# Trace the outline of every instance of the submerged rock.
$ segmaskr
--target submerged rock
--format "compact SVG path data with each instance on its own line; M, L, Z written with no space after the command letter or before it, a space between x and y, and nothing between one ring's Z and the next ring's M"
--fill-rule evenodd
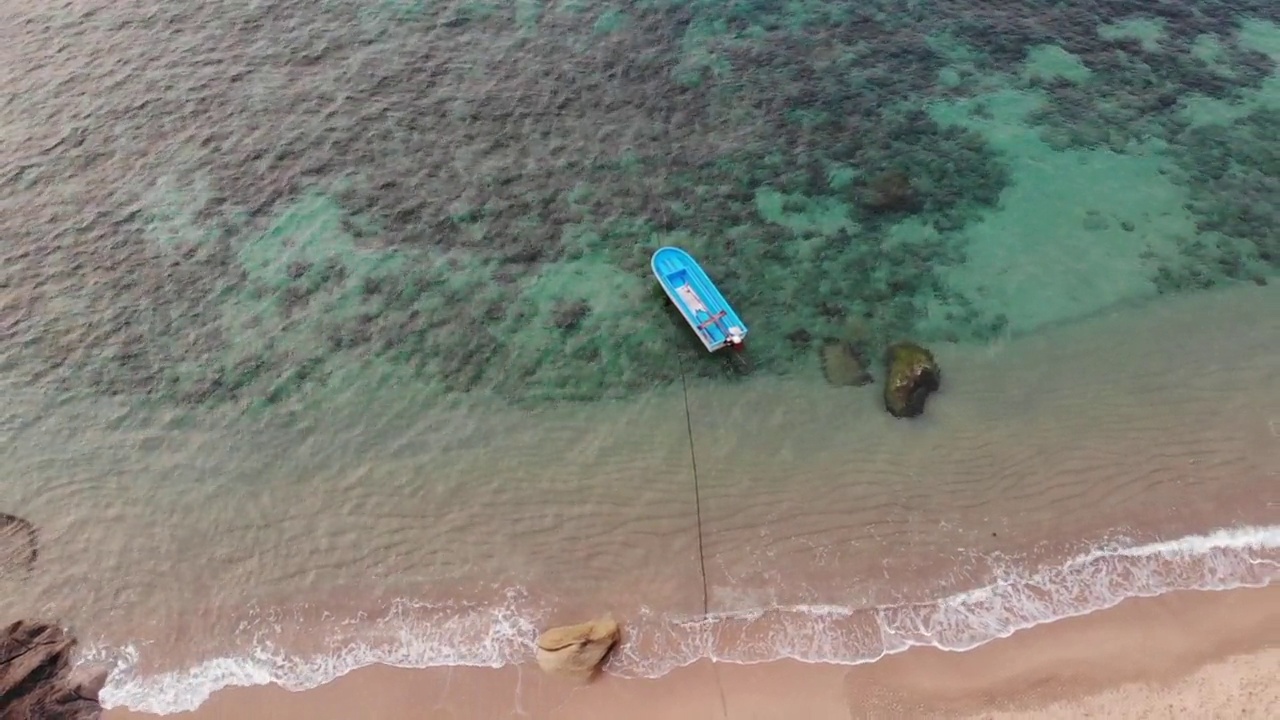
M540 667L548 673L586 681L595 674L609 652L620 639L620 627L610 616L605 617L576 625L552 628L541 634L537 640L537 661Z
M38 557L38 534L34 525L24 518L6 513L0 513L0 575L10 570L21 568L25 573L33 570Z
M829 384L837 386L862 386L871 382L872 378L862 354L854 344L843 340L829 338L824 340L821 349L821 362L823 375Z
M884 398L886 410L896 417L914 417L923 413L928 395L940 388L940 370L931 352L915 343L907 342L898 342L889 346L886 352L886 375Z
M7 720L100 720L103 712L96 696L106 681L106 668L71 668L71 658L77 642L65 630L48 623L19 620L0 631L0 715Z

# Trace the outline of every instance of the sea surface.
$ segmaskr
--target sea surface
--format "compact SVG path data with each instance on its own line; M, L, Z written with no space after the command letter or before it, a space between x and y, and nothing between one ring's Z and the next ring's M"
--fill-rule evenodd
M56 619L80 637L84 660L113 666L103 703L165 714L196 707L222 686L274 683L308 689L365 664L492 667L529 662L540 629L612 612L628 631L607 672L652 678L697 660L865 663L921 644L962 651L1025 628L1176 590L1263 586L1280 579L1280 5L1273 0L1173 1L514 0L11 0L0 5L0 514L0 619ZM648 258L665 244L692 252L750 327L745 356L708 355L657 287ZM887 345L905 339L930 349L943 381L918 418L892 418L882 402Z

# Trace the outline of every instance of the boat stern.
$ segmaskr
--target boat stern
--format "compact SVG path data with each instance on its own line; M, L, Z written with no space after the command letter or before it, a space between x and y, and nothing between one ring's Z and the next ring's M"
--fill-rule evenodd
M744 349L745 337L745 331L741 328L735 325L730 327L727 332L726 343L729 347L736 351L740 351Z

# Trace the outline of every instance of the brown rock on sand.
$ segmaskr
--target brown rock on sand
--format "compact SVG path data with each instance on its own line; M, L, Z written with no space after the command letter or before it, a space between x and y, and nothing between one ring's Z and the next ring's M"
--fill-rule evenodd
M620 637L619 624L608 616L599 619L576 625L552 628L542 633L537 640L537 661L540 667L548 673L586 681L595 674L609 652L616 644Z
M77 643L66 631L47 622L17 621L0 631L0 716L6 720L99 720L103 714L96 695L105 682L107 671L103 668L71 668L71 657Z

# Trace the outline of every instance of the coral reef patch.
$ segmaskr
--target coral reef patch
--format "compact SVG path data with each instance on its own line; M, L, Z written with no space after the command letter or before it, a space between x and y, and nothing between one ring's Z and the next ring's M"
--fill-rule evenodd
M38 385L188 407L260 408L305 401L367 376L436 396L479 393L527 404L624 396L675 380L686 352L685 372L723 377L723 362L694 352L653 289L647 257L660 244L678 244L697 256L752 328L752 363L758 373L812 372L812 338L838 337L850 318L867 317L872 348L895 338L980 343L1072 314L1070 308L1011 320L1000 291L957 280L950 271L1004 250L978 247L1016 188L1017 148L982 123L999 112L983 99L1005 92L1027 101L1019 121L1046 153L1087 152L1168 159L1161 176L1184 192L1192 228L1141 257L1143 291L1184 292L1227 282L1266 282L1280 267L1274 221L1280 216L1276 151L1280 6L1271 2L1037 4L943 0L909 8L890 2L656 0L538 5L450 0L433 3L287 1L246 6L126 3L93 12L23 9L29 52L0 50L21 101L0 109L10 142L1 183L18 211L0 217L6 248L0 263L0 362ZM1084 205L1074 216L1072 242L1137 246L1167 228ZM965 108L973 122L943 121L946 104ZM43 40L71 32L78 40L65 46ZM78 68L43 83L47 68Z

